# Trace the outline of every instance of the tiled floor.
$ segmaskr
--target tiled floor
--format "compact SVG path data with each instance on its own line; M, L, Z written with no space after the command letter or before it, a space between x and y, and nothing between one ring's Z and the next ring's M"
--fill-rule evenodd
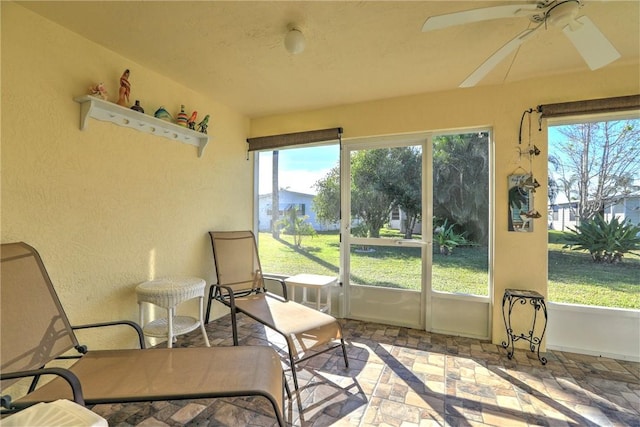
M343 327L348 343L350 369L345 369L340 350L311 359L299 369L300 399L287 401L285 410L288 422L295 426L478 426L482 425L501 426L640 426L640 363L636 363L560 352L547 352L548 365L542 366L534 353L517 349L513 360L509 360L501 347L474 339L446 336L409 329L356 321L343 321ZM111 426L276 426L271 407L264 398L257 397L108 405L96 405L93 410L106 418ZM246 317L239 316L241 344L263 344L272 333ZM206 326L212 345L231 345L230 317L226 316ZM204 340L197 330L178 339L177 346L202 346Z

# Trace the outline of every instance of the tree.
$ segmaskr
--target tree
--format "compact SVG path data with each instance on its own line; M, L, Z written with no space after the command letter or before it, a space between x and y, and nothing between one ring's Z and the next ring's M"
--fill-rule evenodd
M409 240L412 236L414 227L421 217L422 205L422 154L420 149L416 147L400 147L390 149L390 161L395 162L392 173L388 180L382 184L385 192L393 196L394 200L393 205L401 209L405 215L404 224L404 237Z
M357 151L352 154L351 161L351 217L361 221L360 228L364 228L363 234L370 237L379 237L379 231L389 220L391 209L397 206L401 208L407 216L406 231L410 234L421 212L421 152L413 147L399 147ZM339 169L337 165L322 179L315 183L317 194L314 200L314 209L319 220L329 223L338 221L340 201Z
M379 231L388 222L391 210L396 207L400 208L406 216L404 227L406 238L410 238L415 224L421 219L422 203L422 153L419 147L397 147L356 151L351 158L351 217L359 219L366 228L368 237L379 237ZM486 133L444 136L434 139L434 215L448 219L467 232L470 238L482 243L488 241L488 167L489 163L488 137ZM339 192L339 170L336 166L326 177L316 183L317 195L314 201L314 208L320 220L330 222L338 220Z
M336 223L340 221L340 173L339 166L334 166L325 177L319 180L314 184L317 194L314 198L312 208L316 214L317 220L323 223L328 224Z
M368 230L368 237L377 238L381 229L389 220L391 210L395 201L395 196L389 193L389 184L398 174L397 168L398 164L391 155L391 149L382 149L364 150L353 152L351 158L351 213L353 218L361 219Z
M272 202L271 223L271 227L272 237L276 240L279 236L279 230L277 226L277 222L279 221L279 183L278 178L279 168L279 151L273 151L272 158Z
M434 139L433 158L433 164L434 176L433 180L434 216L441 218L448 218L450 222L459 224L461 228L465 230L469 239L482 244L488 242L489 186L489 160L488 133L474 133L470 134L449 135L439 136Z
M555 205L560 189L558 182L553 175L549 169L548 178L548 199L550 205ZM548 163L553 166L555 170L558 170L559 164L559 159L552 155L549 155L548 159Z
M581 222L589 220L602 211L605 204L615 203L623 196L639 189L634 183L640 170L640 120L590 122L558 127L557 129L562 138L551 141L549 159L558 175L554 181L568 200L577 202L575 214Z

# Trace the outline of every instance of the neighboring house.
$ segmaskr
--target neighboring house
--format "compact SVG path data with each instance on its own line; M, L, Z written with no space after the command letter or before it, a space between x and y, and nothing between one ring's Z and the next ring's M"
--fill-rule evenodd
M577 216L574 214L577 210L577 203L573 202L567 202L556 204L549 206L548 216L549 220L549 230L567 231L567 227L575 227L577 224Z
M635 193L629 195L620 197L615 203L605 203L604 210L604 218L608 221L615 217L622 221L628 221L634 224L640 224L640 193ZM567 231L569 227L575 227L578 223L578 219L575 213L577 210L577 202L565 202L549 206L549 228L553 230Z
M398 207L394 207L391 212L390 215L389 225L391 229L398 230L403 233L405 232L407 215L403 210ZM417 221L413 229L413 234L420 234L422 225L420 221Z
M604 216L608 220L615 216L622 220L623 219L637 225L640 225L640 192L626 196L616 203L605 207Z
M279 219L284 218L285 212L289 209L296 207L300 215L304 215L308 216L307 222L317 231L339 230L339 224L325 224L318 221L315 211L312 208L315 195L284 190L279 190ZM272 205L272 193L264 194L259 196L259 207L258 211L259 219L258 225L259 231L271 231Z

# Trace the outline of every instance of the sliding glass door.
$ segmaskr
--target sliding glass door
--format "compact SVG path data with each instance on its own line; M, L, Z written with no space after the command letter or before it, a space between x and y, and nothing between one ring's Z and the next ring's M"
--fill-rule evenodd
M345 142L341 153L342 173L342 272L345 294L344 317L453 334L488 338L490 333L489 258L490 250L490 132L484 130L473 132L374 138Z

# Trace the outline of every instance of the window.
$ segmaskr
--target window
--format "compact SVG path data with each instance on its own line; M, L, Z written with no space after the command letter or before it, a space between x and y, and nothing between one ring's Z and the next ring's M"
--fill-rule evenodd
M340 150L338 144L312 147L284 149L258 152L258 243L263 270L270 273L295 274L304 272L333 275L339 274L340 258L340 175L339 160ZM484 296L489 296L489 243L490 133L485 130L479 132L443 134L433 136L433 199L429 201L433 206L433 240L432 289L438 292L459 293ZM369 231L365 236L401 238L411 229L410 238L421 239L421 167L415 167L417 175L406 181L416 185L401 186L403 193L418 195L417 204L411 197L397 198L398 202L385 205L386 212L375 236ZM422 157L421 149L408 150L404 147L392 152L416 160L420 166ZM352 257L351 275L358 273L358 260L365 259L361 248L356 248ZM352 233L361 232L357 225L363 222L362 218L354 218ZM420 254L420 249L393 247L394 252L411 251ZM409 175L414 169L406 167L407 159L403 157L404 173ZM351 195L352 211L360 198ZM279 206L278 214L274 216L271 206ZM422 269L417 261L417 277ZM362 268L369 269L370 264L363 263ZM405 262L402 268L407 271L409 265ZM392 182L398 185L401 181L397 179ZM274 195L273 188L279 189ZM374 154L380 150L370 150Z
M489 296L489 206L490 158L489 131L475 133L440 135L433 138L433 228L434 232L432 278L432 288L435 291Z
M331 203L319 202L316 197L320 189L333 185L332 177L339 178L339 144L321 146L281 149L277 151L265 151L257 152L258 160L258 246L263 270L270 273L292 275L300 273L311 273L337 276L339 268L339 181L335 181L336 198ZM277 215L273 215L272 206L278 205Z
M640 256L625 252L620 259L613 257L609 263L606 255L599 260L598 247L602 242L595 239L585 239L584 250L572 250L565 247L566 240L581 235L586 238L587 233L575 234L572 230L597 224L598 216L608 225L614 219L621 224L640 224L640 213L632 208L640 201L640 119L636 116L615 116L568 120L549 124L549 210L554 212L549 221L548 268L548 291L549 301L587 305L640 309ZM612 237L605 226L601 236Z

